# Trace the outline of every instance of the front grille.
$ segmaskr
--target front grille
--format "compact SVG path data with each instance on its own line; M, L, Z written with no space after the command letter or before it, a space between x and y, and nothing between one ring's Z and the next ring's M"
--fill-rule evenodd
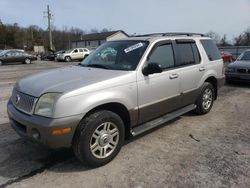
M12 96L11 98L12 102L17 109L26 113L31 114L33 110L33 107L35 103L36 99L36 97L31 96L15 90L13 90Z
M237 69L237 72L242 73L247 73L249 71L246 69Z

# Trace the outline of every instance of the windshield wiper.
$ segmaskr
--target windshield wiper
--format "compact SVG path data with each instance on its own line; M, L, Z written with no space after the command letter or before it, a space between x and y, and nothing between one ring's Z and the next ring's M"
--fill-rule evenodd
M81 66L90 67L96 68L109 69L105 66L100 64L86 64L88 65L81 64Z

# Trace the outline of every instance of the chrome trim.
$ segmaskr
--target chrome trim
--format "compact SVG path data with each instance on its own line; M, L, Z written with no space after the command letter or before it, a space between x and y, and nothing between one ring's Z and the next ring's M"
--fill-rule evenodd
M23 112L30 115L34 112L35 105L38 99L38 98L35 97L21 92L14 89L12 93L11 100L13 104L15 107L16 108L22 112Z

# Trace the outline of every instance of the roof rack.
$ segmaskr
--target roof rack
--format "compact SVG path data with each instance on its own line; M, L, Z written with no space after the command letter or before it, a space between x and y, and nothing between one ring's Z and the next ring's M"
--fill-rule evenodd
M201 33L194 33L178 32L173 32L175 33L170 32L168 33L156 33L148 34L140 35L136 35L136 37L142 37L157 36L199 36L204 37L205 35Z

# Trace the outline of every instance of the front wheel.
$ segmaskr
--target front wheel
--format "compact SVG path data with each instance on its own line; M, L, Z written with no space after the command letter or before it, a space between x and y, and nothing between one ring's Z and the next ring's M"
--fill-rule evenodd
M68 56L66 56L65 59L66 62L70 62L71 60L72 59Z
M105 111L99 111L91 114L83 119L79 125L76 131L73 142L73 149L76 156L84 165L92 167L96 167L104 165L112 160L119 152L123 144L124 140L125 131L123 122L119 116L113 112L104 110Z
M200 96L198 98L196 103L197 107L195 110L195 113L200 114L200 115L208 113L211 109L212 108L215 97L215 89L211 83L205 82L202 87Z

